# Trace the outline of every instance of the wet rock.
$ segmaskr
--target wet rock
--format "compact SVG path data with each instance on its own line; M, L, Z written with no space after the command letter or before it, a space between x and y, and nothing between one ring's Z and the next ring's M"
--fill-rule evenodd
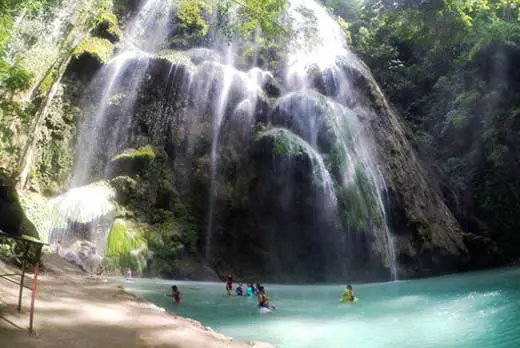
M221 57L218 53L213 50L205 48L195 48L188 51L192 62L194 63L192 64L198 65L206 61L221 62Z
M94 272L101 263L102 262L102 258L97 252L95 244L89 241L83 240L78 240L68 247L61 250L60 254L66 261L71 262L79 266L83 271L88 272Z

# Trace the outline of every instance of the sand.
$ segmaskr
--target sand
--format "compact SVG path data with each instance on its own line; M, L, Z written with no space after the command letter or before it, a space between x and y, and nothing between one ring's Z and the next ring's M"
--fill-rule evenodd
M29 320L30 290L24 290L23 310L20 315L16 310L18 287L0 278L0 348L113 348L117 347L132 348L186 348L190 347L219 348L223 347L236 348L270 348L274 346L265 343L237 341L206 328L196 321L169 314L146 302L140 301L117 286L97 278L86 275L71 265L52 256L47 256L47 271L39 277L35 316L35 336L29 336L27 330ZM9 268L0 259L0 274ZM32 280L31 275L27 281L28 286Z

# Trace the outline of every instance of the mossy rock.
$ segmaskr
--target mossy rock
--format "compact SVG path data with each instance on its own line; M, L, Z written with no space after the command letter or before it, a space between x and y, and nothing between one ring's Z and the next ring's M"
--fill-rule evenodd
M47 73L43 79L40 83L38 87L38 94L40 98L42 98L46 96L49 92L59 76L58 70L54 67L52 67Z
M96 59L99 62L103 64L107 62L111 57L114 51L114 45L109 40L102 38L89 36L83 40L73 52L73 56L77 58L81 57L83 55L89 55Z
M112 43L115 43L121 40L123 33L119 27L117 17L112 13L107 12L103 12L97 19L98 24L93 31L94 36L108 40Z
M189 71L193 71L196 69L195 68L189 55L189 53L181 51L171 50L167 50L160 52L158 56L159 59L164 59L175 65L182 65L187 67Z
M39 235L37 230L33 223L28 219L20 202L19 196L15 188L11 186L0 186L0 230L10 235L18 236L26 235L39 238Z
M107 238L106 248L105 253L109 256L113 256L123 254L129 252L133 249L132 239L128 231L125 221L120 219L116 219L113 224Z
M289 130L281 128L269 128L271 129L264 130L257 133L256 138L256 142L269 142L272 150L272 154L277 157L282 156L293 156L307 152L303 140Z
M110 180L110 184L116 191L116 198L119 203L123 204L127 203L132 200L137 199L138 191L138 182L134 179L128 176L119 176Z
M126 221L122 219L116 219L113 224L107 238L105 253L108 259L105 264L115 269L123 269L130 268L135 272L142 273L146 265L146 256L148 252L147 244L141 235L142 231L139 225L130 221Z
M116 156L112 159L111 168L112 177L123 175L144 175L150 168L156 159L156 154L154 148L150 145L141 147L136 150L131 148Z
M356 170L354 182L341 189L338 194L338 199L342 213L343 222L349 227L365 232L370 231L375 228L380 228L384 223L383 213L378 203L376 193L377 188L370 181L362 167L357 167Z
M267 96L271 98L279 98L282 94L282 86L279 82L279 81L273 78L266 82L263 88Z
M67 227L67 223L63 216L60 216L49 199L37 193L24 191L20 193L20 202L28 218L34 225L37 229L41 240L45 242L49 242L49 237L52 231L56 229L64 229Z

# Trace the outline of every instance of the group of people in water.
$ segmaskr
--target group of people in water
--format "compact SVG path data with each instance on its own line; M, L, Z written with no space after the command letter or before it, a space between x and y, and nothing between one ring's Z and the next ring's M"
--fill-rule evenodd
M235 295L240 296L249 296L247 297L257 296L258 302L258 307L265 310L266 309L270 311L276 309L276 305L270 304L265 288L258 283L248 283L244 291L243 285L245 284L241 281L235 291ZM341 302L353 302L357 301L351 284L347 285L341 298L340 299ZM171 288L171 294L166 295L173 298L175 303L178 304L181 302L181 294L177 286L173 285ZM228 273L226 280L226 291L228 296L233 296L233 277L232 273Z
M245 292L243 287L244 283L240 282L238 286L235 290L235 294L238 296L249 296L247 297L257 296L258 300L258 307L272 310L277 307L269 303L269 298L265 290L265 288L258 283L249 283L246 285ZM228 273L226 281L226 289L228 296L233 295L233 277L232 273Z

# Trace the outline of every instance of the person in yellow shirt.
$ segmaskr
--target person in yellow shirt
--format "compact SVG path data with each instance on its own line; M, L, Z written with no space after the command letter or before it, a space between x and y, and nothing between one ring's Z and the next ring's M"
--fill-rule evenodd
M349 283L346 288L342 297L341 302L354 302L355 299L353 289L351 285Z

